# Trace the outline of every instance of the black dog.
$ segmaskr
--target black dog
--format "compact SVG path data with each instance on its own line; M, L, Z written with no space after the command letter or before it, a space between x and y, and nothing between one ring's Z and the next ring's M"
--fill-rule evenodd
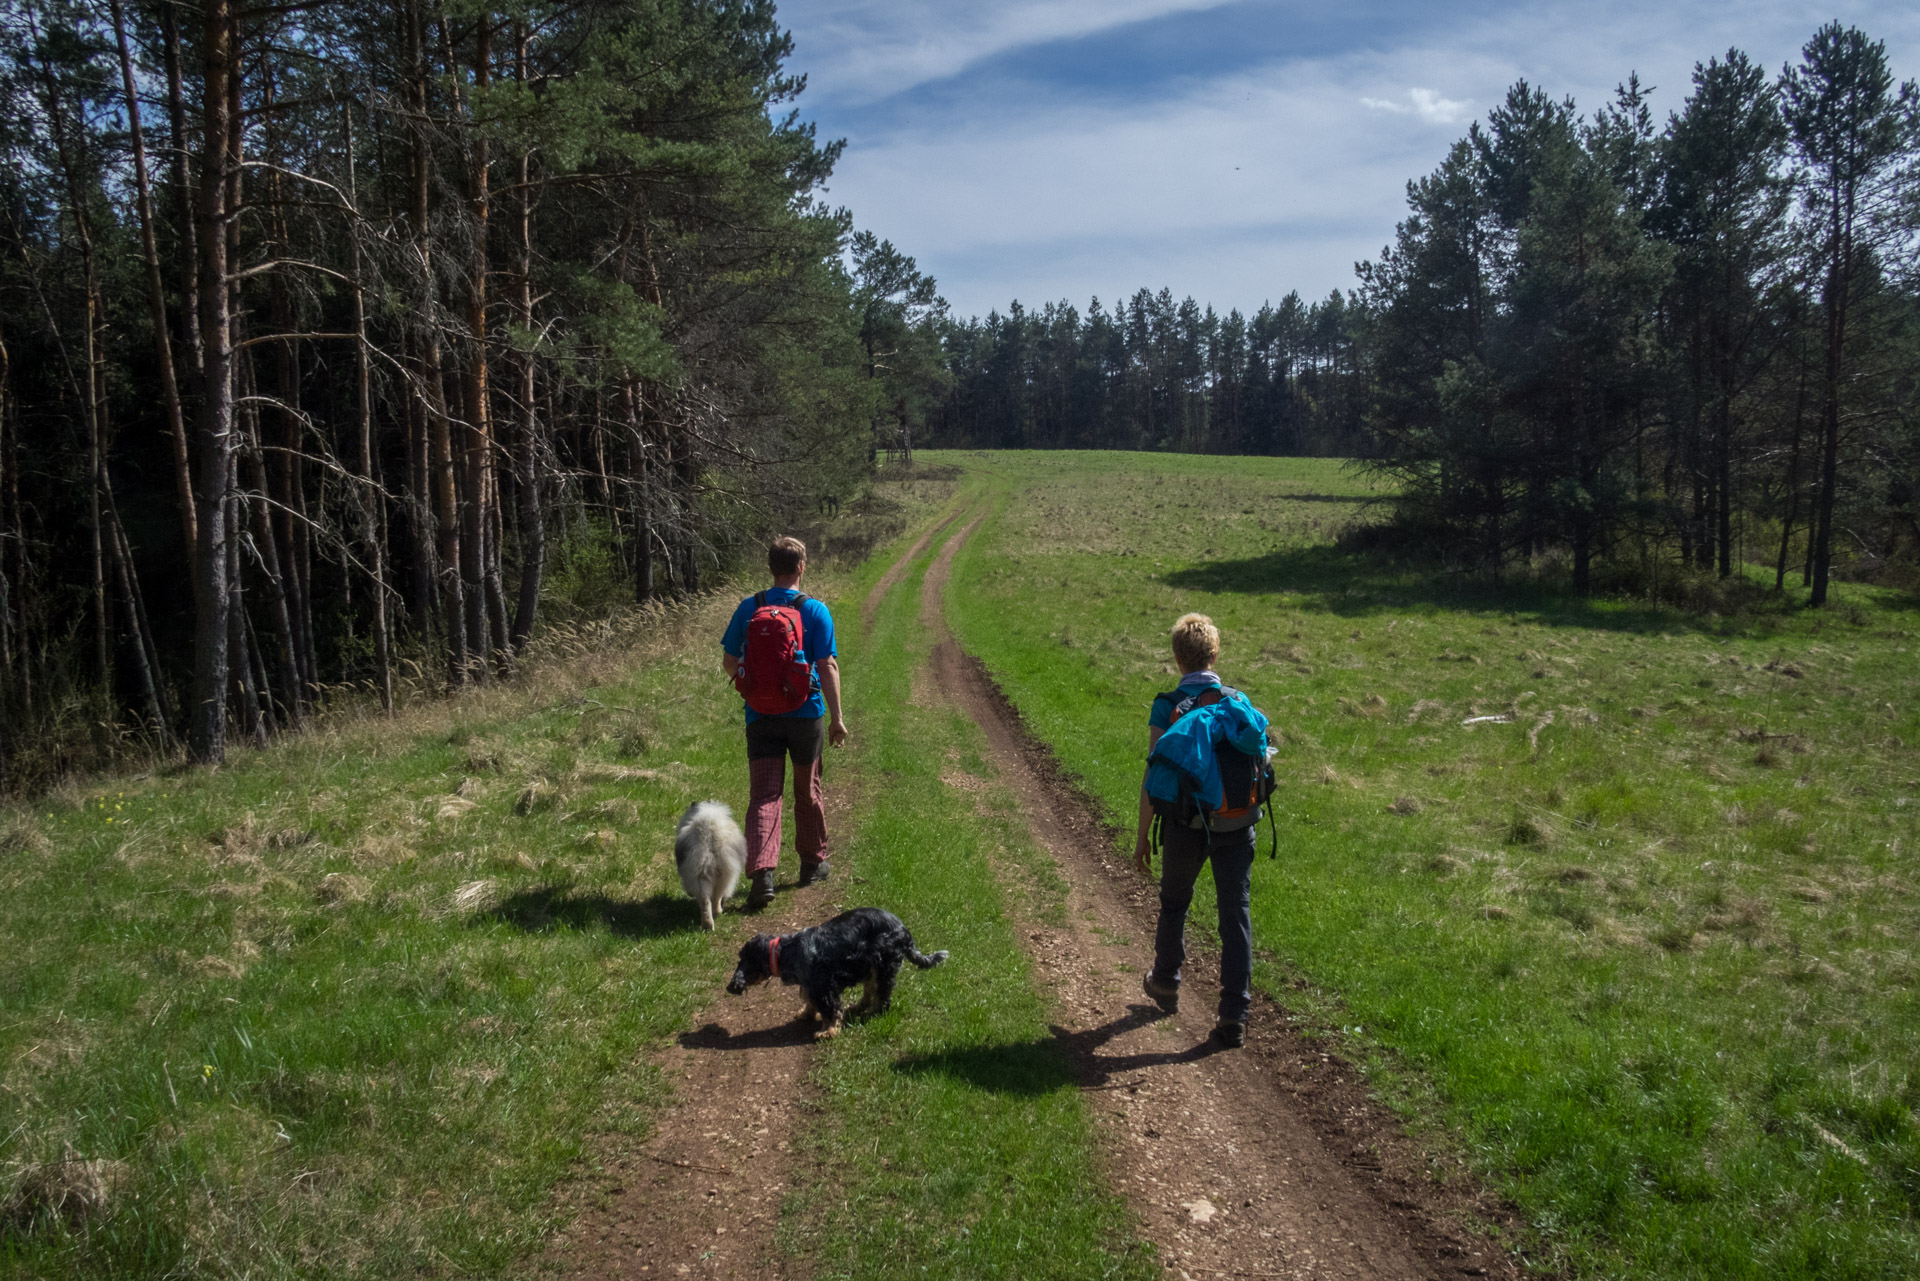
M757 935L741 947L738 965L726 989L736 995L770 978L803 987L809 1002L801 1017L818 1014L823 1021L820 1037L837 1035L844 1013L842 991L855 983L865 983L865 994L855 1013L886 1011L903 959L922 969L931 969L948 959L945 949L925 956L915 948L910 932L897 917L879 908L861 908L848 911L821 925L783 936Z

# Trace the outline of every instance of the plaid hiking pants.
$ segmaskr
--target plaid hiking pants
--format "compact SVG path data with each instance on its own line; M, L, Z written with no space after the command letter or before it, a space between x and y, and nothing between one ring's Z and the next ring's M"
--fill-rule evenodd
M826 736L826 718L773 717L764 716L746 724L750 796L744 831L747 846L749 875L778 866L783 802L787 758L793 758L796 840L802 867L811 867L828 858L829 848L821 783Z

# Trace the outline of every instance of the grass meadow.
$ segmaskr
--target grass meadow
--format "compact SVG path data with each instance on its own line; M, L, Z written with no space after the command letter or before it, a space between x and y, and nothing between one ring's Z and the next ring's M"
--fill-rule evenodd
M967 469L966 492L991 513L953 569L955 625L1040 734L1130 832L1152 693L1173 685L1164 635L1181 611L1209 612L1224 632L1223 675L1272 715L1281 744L1280 859L1255 867L1257 978L1419 1124L1443 1127L1523 1210L1531 1256L1585 1277L1911 1278L1920 1264L1920 871L1920 697L1915 650L1920 601L1844 586L1836 609L1711 618L1522 588L1475 587L1342 555L1331 540L1372 494L1336 461L973 452L929 457Z
M94 781L5 814L0 889L0 1277L348 1277L522 1275L565 1213L559 1183L610 1148L640 1142L671 1094L648 1058L718 995L751 919L730 913L706 936L671 867L672 824L689 801L715 796L745 805L738 703L718 673L717 636L735 598L725 592L579 638L544 677L235 755L233 766ZM905 979L894 1012L823 1049L807 1088L795 1193L779 1247L820 1277L896 1277L903 1257L940 1275L1144 1276L1153 1270L1119 1200L1101 1191L1090 1122L1060 1059L1045 1048L1045 1012L999 904L985 855L1033 856L1007 800L939 782L969 728L906 696L924 642L913 579L894 590L869 641L860 634L858 603L904 541L864 566L810 578L809 588L837 609L855 747L830 761L830 785L854 795L833 896L892 907L955 963ZM48 1215L48 1167L69 1183L104 1186L108 1208L87 1217ZM928 514L954 487L916 481L892 487L910 518Z

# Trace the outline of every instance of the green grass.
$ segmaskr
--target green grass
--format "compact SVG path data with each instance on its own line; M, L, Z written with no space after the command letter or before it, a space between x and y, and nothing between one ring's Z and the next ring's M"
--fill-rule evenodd
M123 1162L128 1173L113 1214L71 1232L45 1221L0 1235L0 1275L441 1275L496 1271L541 1244L553 1226L548 1192L595 1130L641 1126L664 1087L635 1057L710 996L722 949L698 931L670 864L671 825L692 796L721 791L739 770L731 707L689 693L717 686L706 649L660 645L631 678L540 709L507 692L385 727L368 724L291 741L217 773L190 771L77 790L13 819L0 879L9 906L0 926L0 1158L9 1172L72 1154ZM660 642L715 631L722 601L659 617Z
M1182 610L1209 612L1223 627L1223 672L1274 717L1282 741L1281 860L1255 868L1257 979L1373 1075L1386 1097L1444 1118L1535 1226L1534 1247L1585 1276L1910 1277L1920 1253L1920 1007L1915 848L1920 839L1920 704L1914 697L1916 602L1885 592L1843 587L1838 610L1707 620L1616 602L1581 603L1542 591L1471 588L1342 556L1330 542L1369 491L1335 462L1109 455L952 454L994 513L955 565L956 626L1034 726L1130 829L1151 693L1172 686L1165 630ZM1514 722L1463 727L1469 715L1509 713Z
M555 1186L606 1148L639 1142L672 1094L649 1057L715 996L751 923L731 914L705 936L670 866L672 824L689 800L744 794L737 702L718 675L717 637L732 599L723 594L610 631L554 634L544 677L407 713L394 723L349 722L236 759L229 769L94 782L0 819L0 1206L28 1171L71 1156L119 1163L112 1209L88 1222L0 1221L0 1277L369 1277L515 1274L546 1247L566 1210ZM1037 859L1003 797L986 813L938 780L950 757L980 767L970 728L946 713L908 706L912 668L924 651L912 581L896 589L870 640L859 635L859 600L907 539L856 573L809 578L839 615L855 750L832 761L836 782L861 799L841 839L848 896L893 907L954 963L905 977L894 1013L851 1031L822 1054L802 1146L823 1194L797 1194L782 1246L820 1276L895 1275L903 1257L937 1275L1142 1276L1152 1269L1120 1202L1100 1188L1090 1122L1047 1028L984 855ZM923 523L953 486L909 479L879 494L889 521Z

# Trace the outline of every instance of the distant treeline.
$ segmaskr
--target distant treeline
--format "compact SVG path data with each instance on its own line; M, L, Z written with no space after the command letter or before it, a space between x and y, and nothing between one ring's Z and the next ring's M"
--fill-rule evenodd
M927 415L927 440L941 445L1007 448L1106 448L1273 455L1351 455L1364 450L1367 389L1348 299L1339 293L1308 306L1296 292L1248 317L1235 309L1223 316L1189 298L1176 303L1169 290L1140 291L1108 312L1096 297L1083 315L1067 302L1051 303L1032 313L1015 301L1004 314L948 323L941 335L951 390Z
M1837 22L1815 33L1796 64L1773 77L1737 49L1697 66L1687 101L1660 125L1635 77L1590 118L1523 81L1409 190L1410 213L1379 260L1359 264L1360 289L1305 308L1294 295L1246 320L1143 291L1109 315L1095 302L1084 317L1065 304L945 323L940 335L949 383L925 415L925 440L936 445L1349 454L1397 483L1399 533L1464 567L1491 571L1563 556L1577 591L1592 590L1598 575L1649 588L1668 564L1727 577L1758 561L1782 584L1793 570L1824 604L1832 571L1913 579L1920 547L1920 91L1893 78L1883 45Z

